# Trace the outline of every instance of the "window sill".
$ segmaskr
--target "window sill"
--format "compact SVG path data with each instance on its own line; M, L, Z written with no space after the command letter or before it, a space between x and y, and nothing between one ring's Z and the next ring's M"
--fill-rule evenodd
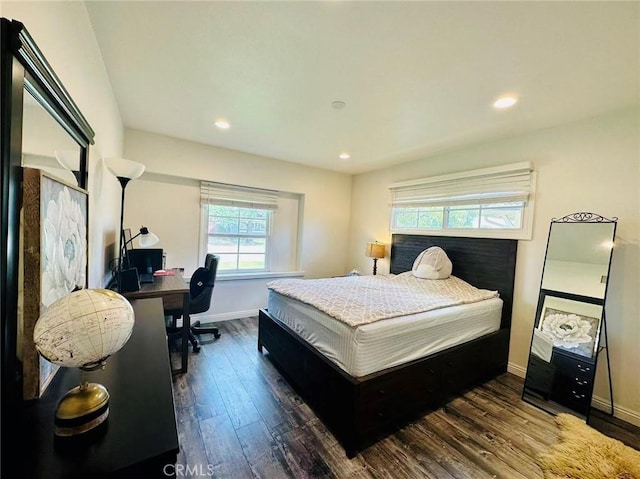
M304 271L294 271L290 272L264 272L244 273L222 274L218 274L215 281L232 281L241 280L264 279L291 278L304 277Z

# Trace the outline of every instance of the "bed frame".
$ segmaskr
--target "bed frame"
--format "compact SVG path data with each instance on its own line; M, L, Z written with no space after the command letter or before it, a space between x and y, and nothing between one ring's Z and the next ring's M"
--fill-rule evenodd
M391 256L391 273L397 274L411 269L415 259L421 251L431 246L440 246L446 251L453 264L453 274L479 288L498 290L504 303L500 329L482 337L411 362L362 377L352 377L325 357L266 310L259 310L258 350L266 348L272 361L288 381L320 418L343 446L349 459L386 434L395 430L429 410L433 410L461 393L506 371L507 367L517 244L516 240L421 236L395 234L392 239Z

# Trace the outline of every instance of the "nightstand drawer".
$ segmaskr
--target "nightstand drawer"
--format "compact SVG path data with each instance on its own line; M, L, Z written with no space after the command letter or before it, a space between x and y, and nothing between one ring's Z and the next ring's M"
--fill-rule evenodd
M552 360L553 363L556 367L559 374L571 381L578 380L592 380L594 374L595 368L594 364L586 360L581 360L571 356L560 354L562 353L554 353Z

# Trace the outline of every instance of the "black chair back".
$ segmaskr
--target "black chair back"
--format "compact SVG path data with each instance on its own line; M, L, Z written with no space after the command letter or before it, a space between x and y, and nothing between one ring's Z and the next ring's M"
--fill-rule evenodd
M190 314L206 312L210 306L217 270L219 259L218 255L207 254L205 261L205 267L198 268L191 277L190 286Z

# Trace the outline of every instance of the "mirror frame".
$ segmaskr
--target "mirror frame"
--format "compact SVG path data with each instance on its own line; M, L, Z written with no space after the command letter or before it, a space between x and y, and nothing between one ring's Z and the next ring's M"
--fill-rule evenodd
M593 380L595 380L595 371L599 354L602 349L606 349L611 408L613 414L613 396L610 367L605 308L613 254L613 246L610 250L604 294L602 298L589 296L584 296L566 292L544 289L542 287L544 279L550 242L554 224L573 223L609 223L613 224L612 239L615 243L615 239L618 217L607 218L591 212L577 212L558 219L554 218L550 221L544 260L540 283L537 307L534 320L527 364L530 365L534 338L533 332L540 323L544 300L548 296L599 306L602 308L593 356L585 359L593 362ZM534 402L528 401L526 397L526 386L528 374L528 369L523 387L522 398L525 401L553 414L553 412ZM588 421L591 406L589 405L585 420ZM603 335L606 346L599 346ZM593 394L594 384L591 384L590 401Z
M19 427L18 420L22 394L22 374L21 365L16 356L19 257L20 213L22 198L22 131L23 97L25 89L41 104L80 146L80 170L77 174L80 188L88 189L88 148L94 141L94 132L23 24L19 21L0 18L0 185L2 212L0 227L0 305L1 389L2 393L0 401L2 432L2 449L0 460L3 474L9 474L7 463L1 459L14 451L6 449L16 442L14 436Z

